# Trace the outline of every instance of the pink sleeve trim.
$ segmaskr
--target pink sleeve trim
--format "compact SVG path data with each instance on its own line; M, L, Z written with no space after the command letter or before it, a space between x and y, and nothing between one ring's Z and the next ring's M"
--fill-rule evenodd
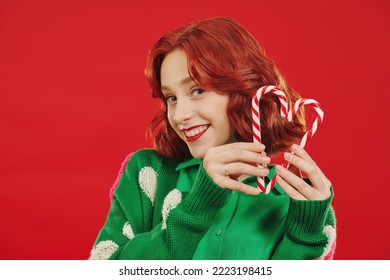
M336 247L336 240L335 238L328 253L324 258L324 260L333 260Z
M110 199L111 200L112 200L114 196L114 192L118 185L121 177L129 160L133 153L130 153L125 159L122 163L117 177L114 183L110 189L110 195L109 193Z

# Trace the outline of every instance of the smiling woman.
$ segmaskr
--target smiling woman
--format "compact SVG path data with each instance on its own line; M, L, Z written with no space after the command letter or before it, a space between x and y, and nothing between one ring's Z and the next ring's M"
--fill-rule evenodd
M264 135L263 144L252 143L250 110L252 97L258 88L267 85L276 85L286 93L288 103L294 103L300 95L289 87L274 64L264 53L250 33L235 21L227 18L213 18L193 23L165 34L150 50L145 73L153 95L161 100L162 108L151 121L150 129L154 143L154 149L137 151L124 163L118 183L113 190L113 199L106 223L101 230L91 253L91 259L332 259L335 246L335 219L331 204L333 193L331 183L305 150L296 145L306 130L303 120L303 112L296 113L292 122L285 121L279 114L277 99L269 95L259 104L262 111L261 123ZM269 194L263 194L256 186L256 176L272 177L277 173L277 185ZM269 164L272 156L282 152L290 165L290 169ZM307 174L308 178L301 178L299 170Z
M181 49L177 49L168 54L163 61L161 68L161 88L167 102L167 109L169 124L183 141L185 141L192 156L196 158L202 159L205 155L208 148L217 146L236 141L231 127L228 121L227 110L229 95L225 93L218 93L214 91L200 88L191 78L188 73L187 58L185 51Z

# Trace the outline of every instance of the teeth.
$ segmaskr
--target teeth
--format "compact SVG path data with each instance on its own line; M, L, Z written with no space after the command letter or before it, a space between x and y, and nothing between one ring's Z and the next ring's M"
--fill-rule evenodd
M192 137L201 133L205 130L206 130L208 126L206 125L204 125L193 129L184 131L185 135L188 137Z

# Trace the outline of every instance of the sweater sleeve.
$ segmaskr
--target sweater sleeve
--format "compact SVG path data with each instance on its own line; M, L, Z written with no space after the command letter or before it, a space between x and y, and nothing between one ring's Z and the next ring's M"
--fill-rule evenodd
M231 192L216 185L201 167L191 191L182 199L183 194L174 188L164 191L159 189L161 185L163 189L165 184L158 185L156 193L152 191L153 176L142 179L139 174L148 169L151 173L152 168L139 165L136 160L130 159L126 168L115 191L108 216L105 223L98 236L91 253L91 259L191 259L201 239L212 223L217 212L224 206ZM158 182L167 177L169 179L170 175L165 172L164 163L160 163L160 167L153 166L157 171Z
M333 189L331 196L327 199L319 201L299 200L291 199L289 210L286 220L285 227L285 233L281 241L273 254L272 259L296 259L332 259L336 242L335 220L334 211L330 204L333 197Z

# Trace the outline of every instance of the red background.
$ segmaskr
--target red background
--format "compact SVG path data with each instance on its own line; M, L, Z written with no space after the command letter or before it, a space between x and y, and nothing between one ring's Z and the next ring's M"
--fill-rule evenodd
M288 82L305 97L317 99L323 105L325 112L324 123L307 148L333 183L336 193L334 204L338 220L338 244L335 259L390 259L390 246L388 241L389 215L388 159L387 142L382 133L387 126L389 65L389 4L386 0L353 1L247 1L232 5L226 1L140 1L136 3L130 1L45 1L1 0L0 5L0 140L0 259L86 259L109 208L109 189L115 179L121 163L128 153L150 145L144 134L149 119L158 106L150 96L143 73L147 50L164 32L192 21L214 16L228 16L237 20L253 33L286 76Z

